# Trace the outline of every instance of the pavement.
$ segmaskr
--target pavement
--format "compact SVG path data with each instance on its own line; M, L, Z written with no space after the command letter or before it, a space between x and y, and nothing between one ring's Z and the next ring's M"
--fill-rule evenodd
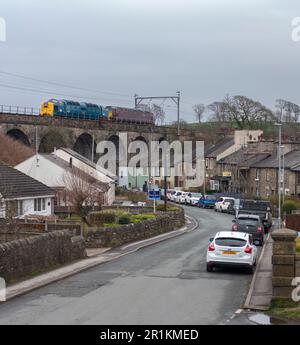
M93 267L119 258L134 252L142 248L182 235L187 232L194 230L198 223L192 218L186 215L186 224L182 228L160 235L144 240L135 242L116 248L103 248L87 249L87 258L64 266L37 276L33 278L19 282L13 285L8 286L6 290L6 301L29 292L36 289L63 279L79 273Z
M250 287L248 295L245 302L244 308L254 310L268 310L271 302L272 296L272 253L273 241L269 233L264 245L260 258L257 265L256 271L253 277Z

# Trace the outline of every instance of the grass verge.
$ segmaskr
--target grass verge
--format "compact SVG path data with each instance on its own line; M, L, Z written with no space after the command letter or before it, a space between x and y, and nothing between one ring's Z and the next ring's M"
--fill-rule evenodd
M296 240L296 250L299 254L300 252L300 238L299 236Z
M272 301L271 306L267 314L271 316L292 321L300 321L300 304L299 302L297 303L289 300L287 301L283 299L276 299Z

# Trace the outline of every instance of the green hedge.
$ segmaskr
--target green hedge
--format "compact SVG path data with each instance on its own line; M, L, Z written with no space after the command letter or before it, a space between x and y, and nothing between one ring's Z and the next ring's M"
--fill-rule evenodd
M282 208L283 215L284 213L288 214L292 213L292 211L297 209L298 207L298 205L296 201L294 200L287 200L283 203Z

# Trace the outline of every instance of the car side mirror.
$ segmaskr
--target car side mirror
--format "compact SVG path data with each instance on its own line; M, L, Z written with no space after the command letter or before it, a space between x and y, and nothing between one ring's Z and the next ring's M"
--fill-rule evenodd
M213 242L214 238L210 238L209 241L210 243Z

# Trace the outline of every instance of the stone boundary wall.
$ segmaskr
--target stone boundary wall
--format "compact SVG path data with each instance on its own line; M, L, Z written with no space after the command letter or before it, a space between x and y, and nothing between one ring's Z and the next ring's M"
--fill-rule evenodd
M31 275L41 273L45 271L65 264L76 260L85 258L86 256L85 244L83 238L79 237L74 237L71 232L66 230L64 231L57 231L21 239L0 244L0 277L4 278L8 284L10 283L27 277Z
M107 247L113 247L122 245L128 243L146 239L156 236L160 234L172 231L181 227L185 224L184 209L180 209L179 211L159 213L155 219L150 219L140 222L142 223L129 224L117 227L105 228L89 228L85 233L86 245L88 248Z
M291 229L283 228L272 232L273 244L273 251L272 262L273 266L272 273L273 298L291 299L293 289L292 282L295 277L300 276L300 255L296 253L296 244L295 240L297 236L297 232Z

